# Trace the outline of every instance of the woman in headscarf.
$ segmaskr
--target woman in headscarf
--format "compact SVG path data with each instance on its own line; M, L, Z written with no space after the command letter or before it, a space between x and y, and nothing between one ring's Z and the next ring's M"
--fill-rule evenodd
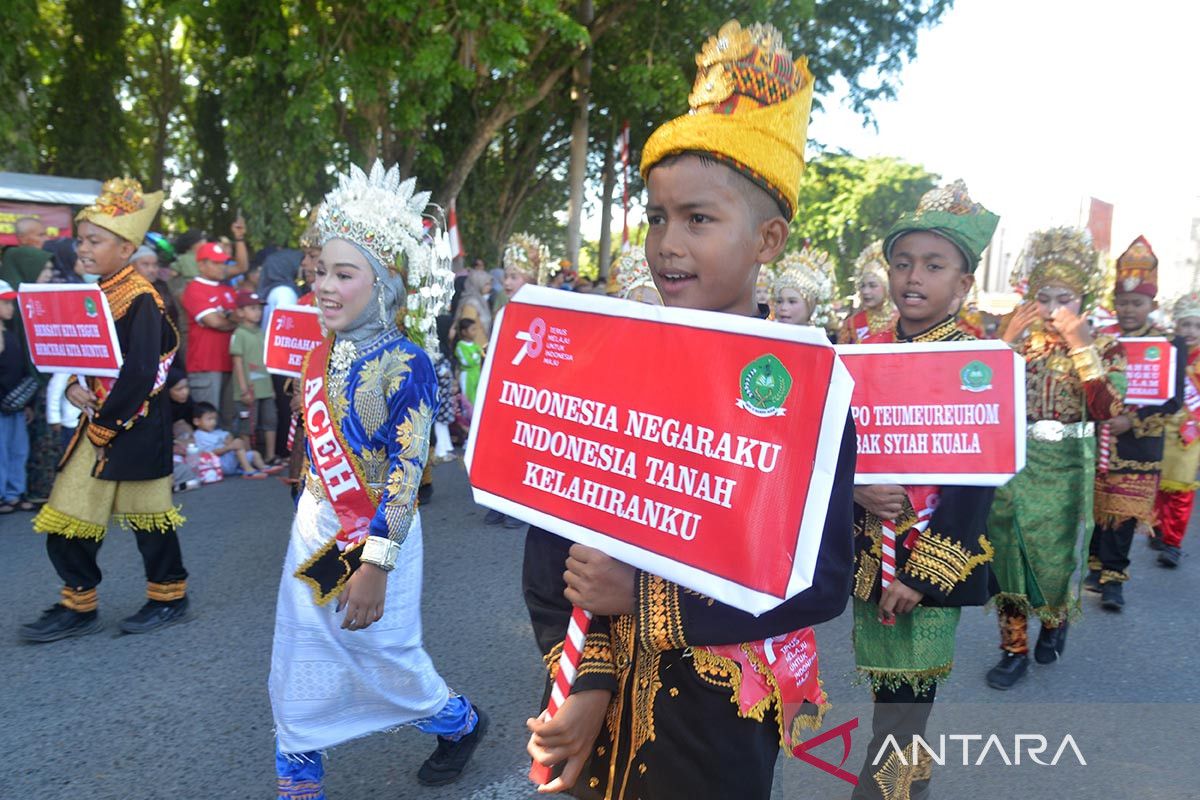
M489 297L492 291L492 277L487 271L472 269L466 277L465 283L452 330L459 331L459 321L463 319L473 319L476 324L471 327L473 340L481 349L485 349L490 339L492 324L492 315Z

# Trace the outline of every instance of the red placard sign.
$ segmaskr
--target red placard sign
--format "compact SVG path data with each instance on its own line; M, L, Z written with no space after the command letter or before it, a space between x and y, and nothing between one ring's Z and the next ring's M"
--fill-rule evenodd
M494 330L475 408L466 460L477 502L604 551L618 559L757 615L810 587L852 389L846 371L821 331L732 315L652 306L528 285L507 304Z
M32 361L40 372L117 378L122 365L122 357L116 332L107 298L98 286L73 284L23 284L19 287L18 298Z
M1132 405L1159 405L1168 401L1174 396L1176 375L1176 359L1171 341L1162 337L1120 337L1120 341L1126 353L1128 364L1126 370L1127 386L1126 403Z
M268 372L295 378L301 377L304 357L325 338L320 325L319 310L311 307L293 306L274 308L268 321L264 352L264 364Z
M1010 347L999 341L849 345L836 348L855 381L852 409L858 436L857 484L1002 486L1025 465L1025 362Z

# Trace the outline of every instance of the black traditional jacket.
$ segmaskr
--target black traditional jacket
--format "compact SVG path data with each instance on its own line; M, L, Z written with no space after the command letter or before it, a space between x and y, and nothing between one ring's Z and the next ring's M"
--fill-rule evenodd
M123 362L119 375L114 379L90 378L88 387L102 400L98 411L91 419L85 414L60 463L60 469L78 446L101 447L104 455L97 459L92 473L96 478L114 481L143 481L169 476L173 469L170 403L163 393L167 373L178 346L178 333L164 313L162 299L152 285L128 265L100 282L111 309Z
M911 548L905 545L909 532L918 521L917 513L907 499L900 517L896 521L896 577L900 582L924 594L921 605L947 607L984 605L998 589L988 564L995 553L987 537L986 525L995 491L992 487L942 486L938 488L938 503L928 526L915 540ZM856 563L854 594L860 600L878 603L880 596L882 522L878 517L856 504L854 508ZM970 341L976 338L964 331L953 317L915 336L902 336L897 329L867 340L867 342L933 342Z
M751 642L792 632L839 616L848 602L853 561L852 516L856 440L853 422L846 422L812 587L758 618L645 572L637 573L635 614L593 619L573 691L604 689L615 694L580 789L580 797L631 798L768 798L782 731L775 702L762 703L748 715L740 715L735 696L742 677L738 665L699 646ZM570 542L539 528L531 528L526 538L522 588L537 641L553 677L572 609L563 595L565 562Z

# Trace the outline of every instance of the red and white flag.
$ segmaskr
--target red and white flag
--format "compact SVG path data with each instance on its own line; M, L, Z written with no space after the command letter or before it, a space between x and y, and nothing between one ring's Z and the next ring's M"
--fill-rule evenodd
M450 204L448 215L448 233L451 253L450 254L452 259L458 258L463 253L458 229L458 225L456 211L456 201L452 200Z

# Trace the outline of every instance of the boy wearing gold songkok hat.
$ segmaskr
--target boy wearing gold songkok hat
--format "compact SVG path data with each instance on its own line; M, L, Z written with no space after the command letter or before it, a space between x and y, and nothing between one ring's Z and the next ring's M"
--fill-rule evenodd
M1071 228L1056 228L1033 233L1021 257L1013 285L1025 287L1025 302L1011 314L1002 336L1026 361L1027 404L1026 467L997 491L988 523L989 536L996 553L992 564L1000 589L994 600L1000 624L1002 657L986 676L990 687L1007 691L1026 674L1029 662L1028 617L1035 614L1042 623L1033 653L1039 664L1054 664L1065 649L1069 618L1079 609L1071 578L1078 568L1077 541L1080 530L1090 531L1093 523L1092 489L1096 466L1095 424L1121 413L1126 387L1126 352L1113 336L1091 334L1087 320L1103 280L1103 271L1086 232Z
M1157 560L1159 565L1170 568L1178 567L1181 556L1181 546L1192 511L1196 491L1200 486L1196 479L1200 466L1200 397L1200 292L1191 292L1176 300L1172 310L1176 336L1183 339L1187 347L1187 363L1182 408L1165 424L1163 468L1155 505L1155 528L1150 547L1160 551Z
M753 675L743 682L743 663L718 653L713 646L744 643L745 654L769 637L786 638L841 613L847 601L851 564L851 513L855 439L848 419L834 476L812 587L758 618L534 527L525 541L524 590L535 634L553 676L573 604L594 613L574 689L552 720L530 720L530 753L539 764L562 766L562 775L545 788L551 792L574 786L580 796L614 798L768 798L775 764L781 742L791 752L802 728L819 720L825 698L819 690L785 702L776 683L752 704L740 690L752 688ZM690 98L691 112L660 127L645 144L640 167L648 188L646 256L664 305L756 316L755 285L761 265L776 261L786 246L789 219L795 212L813 84L804 59L793 60L777 30L766 25L743 27L734 20L709 39L697 59L699 74Z
M98 275L113 316L124 364L116 378L91 378L86 387L75 383L67 390L68 399L86 412L58 467L60 471L48 501L32 522L35 531L46 534L47 553L64 584L60 600L35 622L20 627L20 636L27 641L44 642L98 631L97 587L102 577L96 558L111 518L133 532L146 569L148 600L140 611L120 623L124 633L144 633L181 620L187 613L186 578L176 529L184 520L171 500L172 444L170 408L162 390L178 344L177 330L165 315L161 295L129 263L162 204L162 192L144 194L139 182L127 178L107 180L97 201L77 214L79 262L87 273Z
M1128 406L1107 424L1113 440L1111 460L1107 470L1097 474L1095 486L1095 525L1091 539L1085 588L1101 594L1101 607L1118 613L1125 605L1123 585L1129 579L1128 568L1133 537L1139 525L1152 526L1164 451L1164 432L1170 418L1182 408L1187 346L1180 340L1166 357L1175 357L1177 364L1175 394L1166 404L1152 406ZM1148 319L1157 306L1158 260L1146 239L1140 236L1118 257L1114 303L1119 322L1102 333L1123 337L1166 337L1168 332Z

